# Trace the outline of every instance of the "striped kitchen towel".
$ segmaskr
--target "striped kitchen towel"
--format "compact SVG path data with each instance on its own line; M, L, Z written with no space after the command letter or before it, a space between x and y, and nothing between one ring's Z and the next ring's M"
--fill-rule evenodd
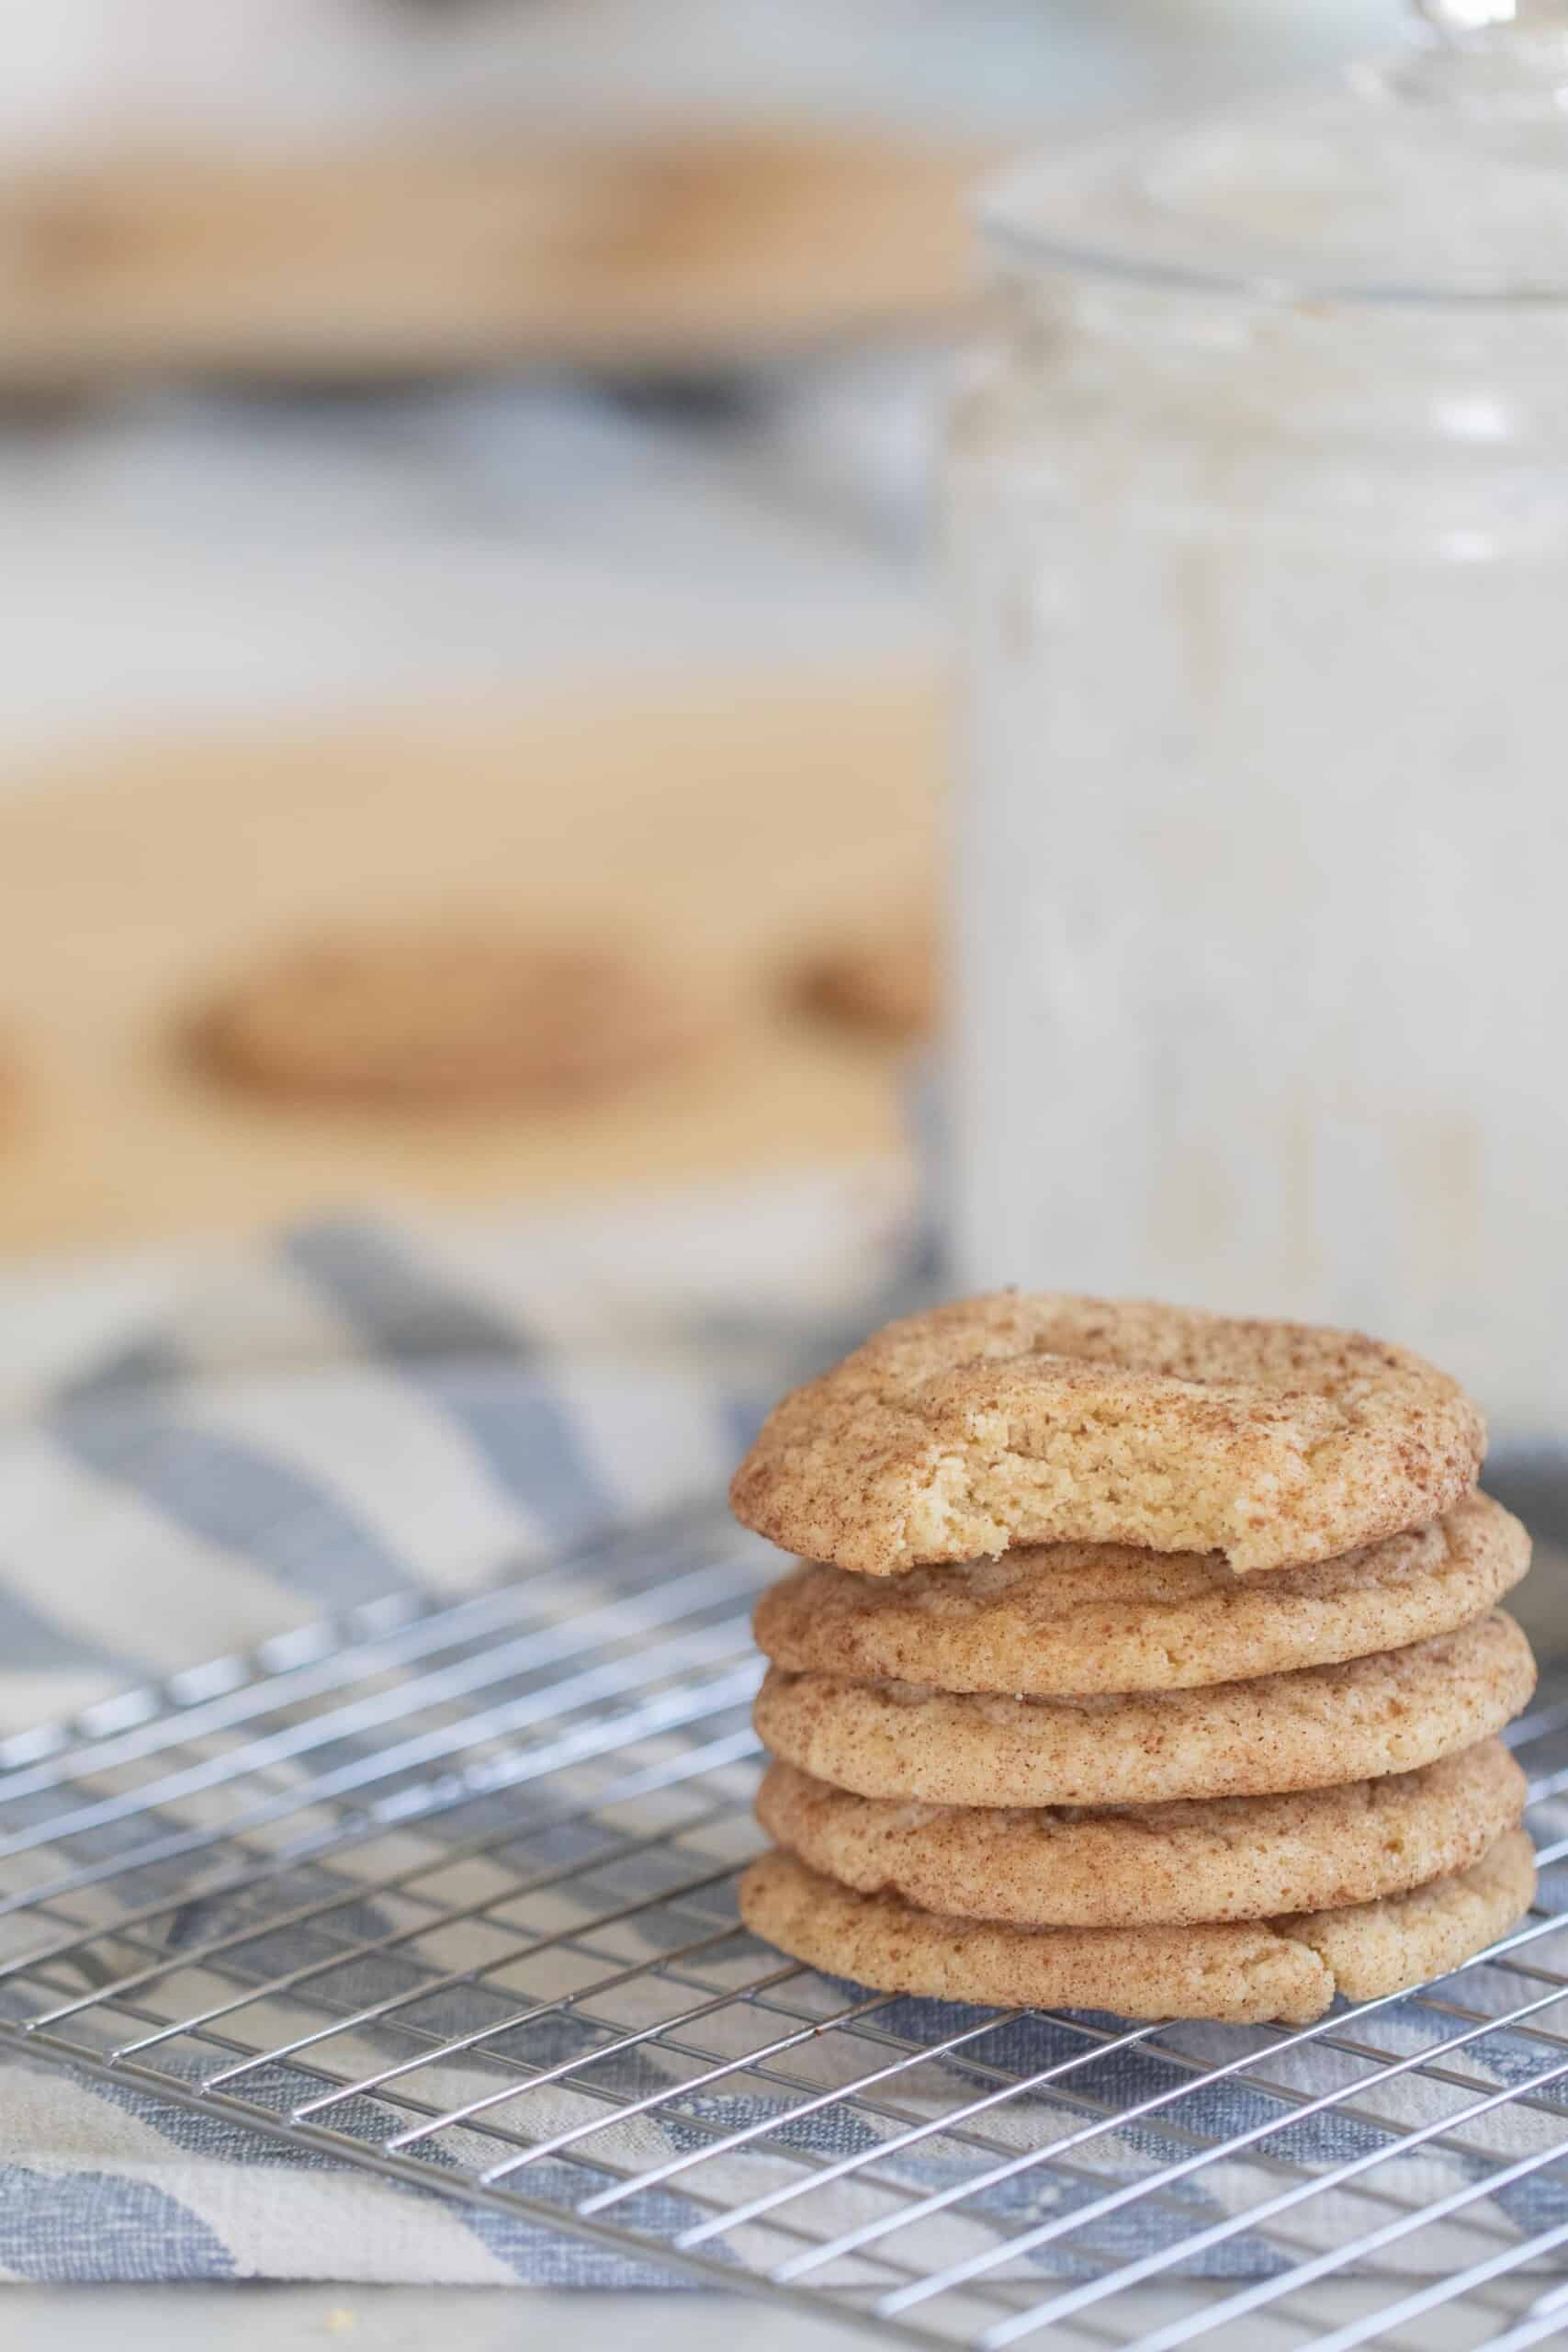
M897 1304L919 1246L911 1191L898 1169L876 1165L715 1192L482 1222L333 1219L248 1245L0 1275L0 1735L354 1603L412 1587L446 1597L494 1576L502 1565L723 1485L758 1412L784 1382L848 1342Z
M359 1219L315 1224L254 1245L10 1273L0 1280L0 1736L73 1714L108 1694L390 1593L455 1598L506 1566L721 1487L770 1395L884 1313L919 1248L910 1190L898 1170L873 1167L699 1195L468 1224ZM318 2164L167 2104L0 2054L0 2278L56 2280L251 2277L628 2285L654 2274L572 2240Z
M768 1398L907 1298L920 1275L919 1226L900 1182L874 1171L638 1207L464 1227L362 1219L312 1225L261 1245L0 1282L0 1737L141 1682L384 1597L454 1599L611 1525L636 1524L720 1487ZM106 2075L64 2071L0 2034L0 2279L309 2278L594 2286L669 2282L631 2251L570 2239L525 2215L451 2201L358 2171ZM1473 2259L1476 2224L1506 2240L1568 2233L1568 2164L1531 2159L1562 2143L1556 2082L1520 2109L1488 2109L1472 2154L1446 2133L1409 2158L1422 2200L1457 2199L1455 2233L1390 2248L1391 2266L1440 2271ZM1158 2256L1164 2233L1212 2215L1212 2243L1181 2261L1212 2276L1267 2277L1283 2257L1239 2219L1259 2194L1254 2173L1217 2165L1187 2185L1185 2208L1141 2200L1108 2222L1127 2261ZM1344 2056L1308 2043L1292 2052L1292 2162L1351 2166L1385 2128L1343 2099ZM1040 2224L1039 2267L1072 2272L1058 2179L1005 2164L969 2218L1013 2233ZM1150 2045L1115 2053L1116 2161L1133 2172L1168 2158L1136 2122L1159 2106L1174 2062ZM1075 2046L1070 2025L1031 2016L997 2024L993 2056L1021 2075L1048 2075ZM1242 2073L1196 2091L1178 2071L1202 2132L1280 2130ZM1465 2076L1483 2086L1539 2081L1540 2050L1506 2032L1466 2046ZM786 2127L830 2162L865 2153L863 2120L825 2101ZM1438 2124L1458 2094L1414 2072L1378 2094L1405 2130ZM767 2095L753 2078L744 2095L716 2086L704 2114L745 2140L768 2128ZM1366 2216L1326 2199L1294 2216L1308 2250L1351 2235ZM1384 2041L1404 2036L1414 2061L1442 2022L1411 2004L1380 2017ZM897 2030L917 2043L953 2036L955 2013L906 2002ZM906 2178L941 2199L954 2184L936 2152L906 2160ZM681 2121L640 2118L651 2164L681 2153ZM846 2177L831 2191L849 2227L878 2192ZM991 2130L1039 2130L1037 2113L997 2109ZM29 1883L0 1860L0 1904ZM1482 2155L1519 2169L1493 2190ZM1200 2056L1217 2029L1183 2029ZM18 2013L0 1974L0 2022ZM922 2061L934 2097L944 2061Z

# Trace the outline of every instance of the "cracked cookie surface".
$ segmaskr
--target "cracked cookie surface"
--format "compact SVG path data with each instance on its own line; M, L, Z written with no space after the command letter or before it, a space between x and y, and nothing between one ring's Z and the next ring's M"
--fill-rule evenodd
M1522 1771L1496 1738L1412 1772L1294 1794L1170 1803L1113 1809L1047 1808L980 1810L868 1799L837 1790L782 1762L772 1765L758 1793L757 1818L776 1843L832 1879L869 1894L889 1890L925 1911L1023 1925L1129 1927L1250 1919L1374 1901L1466 1868L1521 1817L1527 1790Z
M1431 1524L1312 1566L1277 1570L1262 1579L1236 1578L1219 1555L1161 1555L1118 1545L1070 1544L1013 1548L996 1559L872 1578L825 1565L806 1565L768 1589L758 1604L752 1626L759 1647L784 1668L929 1684L944 1690L1083 1694L1191 1687L1333 1663L1432 1637L1484 1615L1528 1571L1528 1532L1501 1505L1477 1492Z
M740 1917L750 1931L796 1961L874 1989L982 2005L1089 2008L1135 2018L1304 2024L1324 2014L1337 1991L1360 2001L1424 1983L1482 1950L1518 1921L1533 1899L1535 1878L1531 1844L1523 1831L1512 1829L1467 1869L1406 1894L1364 1905L1253 1922L1143 1928L1028 1928L954 1918L918 1909L895 1894L865 1894L842 1886L781 1849L750 1863L739 1883Z
M1190 1690L1037 1699L942 1692L905 1683L859 1683L827 1675L769 1671L755 1702L754 1724L768 1750L818 1779L863 1795L963 1806L1143 1804L1175 1799L1293 1792L1414 1770L1495 1734L1527 1704L1536 1683L1529 1641L1513 1620L1498 1611L1450 1635L1341 1664Z
M786 1396L769 1418L731 1486L732 1506L743 1524L801 1556L871 1575L1001 1555L1010 1544L1116 1543L1168 1553L1220 1553L1238 1574L1305 1565L1430 1521L1453 1506L1474 1484L1484 1449L1484 1419L1460 1385L1414 1354L1357 1333L1284 1322L1249 1321L1145 1304L1012 1291L956 1302L887 1326L835 1368Z

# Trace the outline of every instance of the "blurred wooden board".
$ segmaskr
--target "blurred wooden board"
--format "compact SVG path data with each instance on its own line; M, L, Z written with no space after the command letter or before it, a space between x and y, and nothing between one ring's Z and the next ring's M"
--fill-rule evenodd
M795 130L561 136L525 126L436 143L234 161L139 157L0 180L0 383L68 386L152 369L196 368L323 379L528 359L649 370L729 365L797 345L948 321L963 304L970 279L964 197L990 153L869 133Z
M0 1250L107 1244L225 1231L365 1201L487 1202L696 1177L885 1150L900 1134L902 1057L814 1024L783 1001L777 968L804 940L897 914L930 880L941 729L935 684L924 676L781 679L567 692L523 708L390 713L367 721L81 752L0 798L0 1020L28 1064L22 1108L0 1136ZM707 1062L566 1110L429 1118L278 1105L218 1086L171 1048L172 1029L210 986L253 953L321 920L418 914L447 907L535 916L555 927L619 925L694 967L728 1026Z

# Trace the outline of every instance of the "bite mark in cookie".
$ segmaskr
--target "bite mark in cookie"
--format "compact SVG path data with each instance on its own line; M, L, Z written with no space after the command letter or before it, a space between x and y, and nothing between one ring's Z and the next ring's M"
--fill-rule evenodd
M1240 1574L1311 1563L1427 1521L1453 1506L1473 1485L1484 1450L1484 1420L1460 1385L1415 1355L1356 1333L1283 1322L1247 1321L1149 1305L1010 1292L962 1301L890 1325L829 1372L792 1393L773 1411L733 1481L731 1501L741 1523L801 1555L872 1575L1002 1554L1010 1544L1115 1543L1164 1552L1219 1553Z
M1520 1522L1490 1498L1475 1492L1435 1522L1319 1563L1239 1579L1219 1555L1174 1555L1087 1544L1013 1547L996 1559L874 1578L822 1564L804 1566L769 1589L757 1605L752 1626L759 1648L783 1668L930 1685L943 1690L1055 1695L1186 1688L1329 1664L1430 1638L1483 1616L1528 1571L1530 1541Z

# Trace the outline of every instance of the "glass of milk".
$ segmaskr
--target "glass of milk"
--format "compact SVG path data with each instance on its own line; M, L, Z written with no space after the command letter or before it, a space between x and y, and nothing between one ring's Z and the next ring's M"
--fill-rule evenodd
M1357 70L1342 88L1051 158L1015 172L985 208L995 323L952 417L947 503L963 642L955 856L958 1005L952 1073L955 1253L964 1280L1110 1291L1358 1324L1423 1349L1466 1378L1516 1440L1568 1432L1568 0L1431 0L1406 54Z

